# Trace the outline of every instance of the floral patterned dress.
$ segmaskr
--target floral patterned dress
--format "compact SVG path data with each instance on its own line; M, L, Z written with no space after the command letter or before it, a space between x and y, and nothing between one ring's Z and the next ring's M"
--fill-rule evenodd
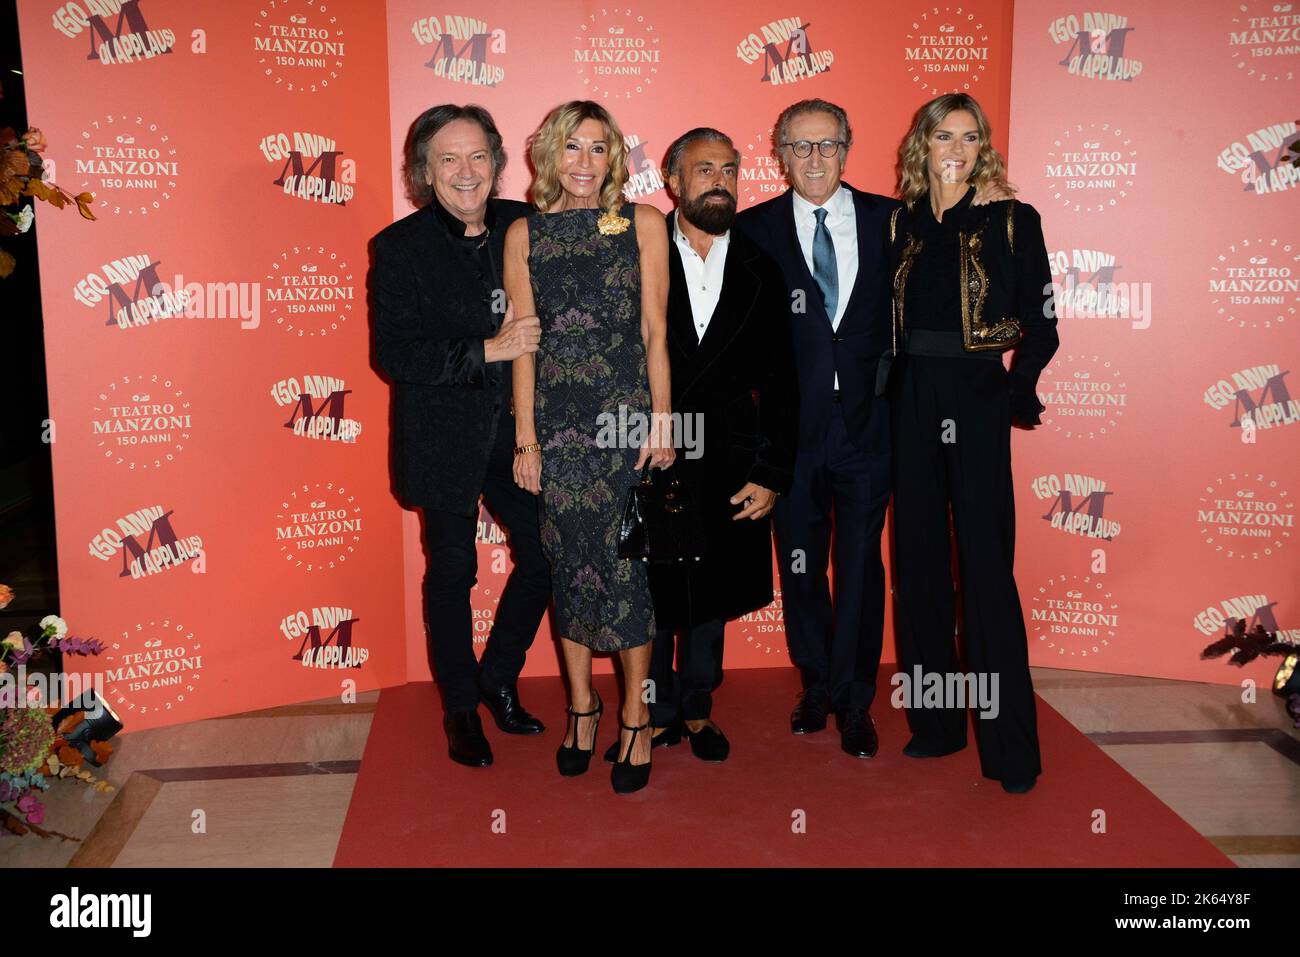
M639 442L610 443L620 421L630 422L627 434L633 436L637 413L648 421L650 410L645 351L641 335L639 251L633 206L626 203L620 212L630 223L622 234L601 235L597 223L601 209L579 209L529 215L529 267L534 300L542 331L536 360L535 421L541 452L541 545L551 563L557 624L561 636L600 652L616 652L648 643L655 631L645 564L617 557L618 529L627 488L636 483Z

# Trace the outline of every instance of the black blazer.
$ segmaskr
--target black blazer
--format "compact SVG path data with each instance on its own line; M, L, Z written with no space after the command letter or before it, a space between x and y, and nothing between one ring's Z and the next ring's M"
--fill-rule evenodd
M472 516L482 487L503 406L503 384L510 380L510 362L484 363L484 340L496 334L504 315L492 312L493 288L469 264L435 209L436 199L425 207L388 226L373 238L370 286L375 361L393 386L391 434L393 491L407 507L436 508ZM530 210L525 203L495 198L489 200L492 254L500 272L507 226Z
M775 263L741 232L731 230L719 300L702 341L697 336L684 269L673 236L673 217L669 217L669 290L667 312L673 412L703 419L702 456L691 458L689 449L679 448L675 466L696 497L706 534L706 554L698 564L650 566L650 580L658 628L686 628L709 620L731 619L769 604L773 599L770 521L732 521L744 505L731 505L729 499L749 481L784 494L793 482L799 399L785 286Z
M853 195L858 249L858 271L840 327L833 331L820 290L805 261L795 228L792 190L740 213L736 225L779 265L785 281L800 388L799 445L803 448L818 447L824 440L831 413L834 379L838 375L848 434L866 448L883 451L889 448L888 416L872 414L874 404L885 401L874 395L878 358L889 349L891 308L886 242L889 215L898 204L894 199L857 190L845 183ZM807 306L804 312L798 311L801 302Z

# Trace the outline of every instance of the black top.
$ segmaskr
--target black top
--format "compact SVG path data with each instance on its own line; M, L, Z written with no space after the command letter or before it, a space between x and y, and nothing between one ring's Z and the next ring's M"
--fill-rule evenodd
M496 218L491 203L486 209L484 221L484 231L475 235L467 235L467 224L447 209L436 196L432 200L438 219L446 227L454 245L465 257L466 267L477 279L480 285L492 295L499 289L503 289L503 279L500 268L493 255L491 239L496 223ZM502 419L512 422L512 378L508 362L498 374L498 390L502 399ZM512 448L515 436L512 423L508 429L498 429L497 444L508 442Z
M958 203L944 212L942 222L935 219L928 191L915 201L917 230L922 240L922 248L915 258L908 274L905 296L906 305L906 326L910 329L921 329L960 333L962 329L961 318L958 234L966 219L976 190L969 187Z

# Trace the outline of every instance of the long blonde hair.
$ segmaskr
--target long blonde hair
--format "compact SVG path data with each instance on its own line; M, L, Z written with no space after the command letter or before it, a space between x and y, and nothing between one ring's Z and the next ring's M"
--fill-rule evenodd
M600 190L599 205L608 213L616 216L623 202L622 192L628 177L626 144L618 125L606 109L593 101L571 101L554 108L530 141L530 155L535 172L531 190L532 203L540 211L546 212L560 199L563 191L559 181L560 160L568 140L585 120L594 119L602 124L608 147L608 170Z
M972 171L967 181L978 190L991 183L1005 180L1005 165L1001 156L991 145L991 128L985 113L973 97L962 93L948 93L935 98L921 106L914 115L910 129L900 145L896 167L898 196L909 209L930 188L927 164L929 138L950 113L960 110L968 111L976 121L979 139L979 151Z

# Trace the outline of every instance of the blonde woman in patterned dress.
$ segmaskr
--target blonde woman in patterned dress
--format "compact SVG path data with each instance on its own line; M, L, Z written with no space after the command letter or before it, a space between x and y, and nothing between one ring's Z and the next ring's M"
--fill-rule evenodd
M624 793L644 788L650 772L651 732L643 694L655 627L645 565L617 557L617 539L623 497L645 462L662 469L673 462L669 367L666 344L667 236L664 216L652 206L624 203L621 191L628 175L624 139L611 115L595 102L574 101L553 109L533 140L531 154L536 175L531 196L537 211L511 225L505 245L505 282L516 316L538 315L543 331L538 352L514 360L513 375L516 434L515 481L542 497L541 544L552 564L555 606L569 686L570 720L556 762L562 775L573 776L588 770L604 705L590 683L593 651L620 655L624 687L618 759L611 776L615 792ZM620 441L616 448L600 438L602 422L636 421L638 415L648 425L646 441Z

